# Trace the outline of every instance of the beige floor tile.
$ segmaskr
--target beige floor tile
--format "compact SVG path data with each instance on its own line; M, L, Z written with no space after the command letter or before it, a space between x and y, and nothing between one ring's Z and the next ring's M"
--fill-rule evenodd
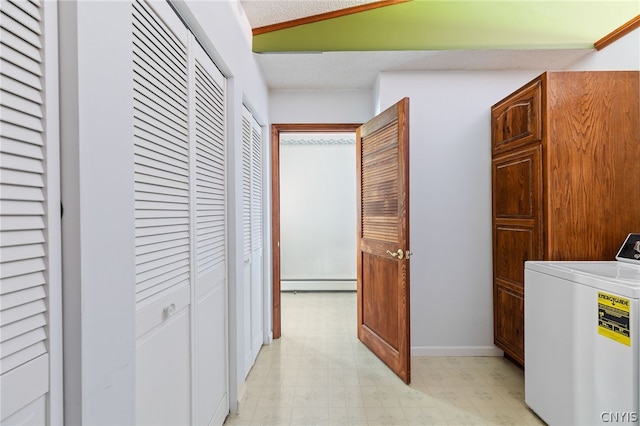
M329 412L328 408L306 408L294 407L292 411L291 420L291 425L329 425Z
M482 418L489 424L502 425L538 424L543 425L545 424L532 414L530 414L523 410L512 408L502 408L480 407L478 410Z
M258 422L263 423L269 423L274 412L274 408L263 407L259 407L254 410L254 413L252 418L252 422L254 423Z
M481 417L479 412L476 408L470 407L460 407L453 405L444 405L438 407L442 414L444 418L447 422L456 421L456 420L462 423L468 424L469 421L474 423L478 422L482 423L484 421Z
M403 408L405 415L408 424L412 425L421 424L425 425L442 424L446 422L444 416L440 410L436 408Z
M373 407L368 409L366 413L367 419L369 425L402 425L407 423L404 410L400 408Z
M246 393L240 404L240 413L230 415L224 424L231 425L299 426L310 425L348 425L361 426L384 425L538 425L543 424L524 404L524 375L521 369L501 357L412 357L412 384L408 387L357 339L354 325L356 321L355 295L351 293L284 293L282 297L282 338L263 348L246 380Z
M355 426L368 426L368 421L366 416L366 412L353 411L358 409L352 408L348 408L348 414L347 421L346 425ZM331 424L338 425L340 423L335 422Z

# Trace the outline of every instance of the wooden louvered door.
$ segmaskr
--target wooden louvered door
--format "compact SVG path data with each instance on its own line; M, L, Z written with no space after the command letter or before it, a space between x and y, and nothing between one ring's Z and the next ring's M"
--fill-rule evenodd
M404 381L410 384L409 259L409 131L409 99L404 99L359 128L356 133L358 182L357 187L359 209L358 214L357 303L358 338Z
M60 317L61 313L60 250L59 145L57 133L56 53L45 55L45 48L56 48L56 12L40 1L1 0L0 5L0 24L2 44L0 51L0 424L57 424L62 422L62 385L59 379L62 373Z

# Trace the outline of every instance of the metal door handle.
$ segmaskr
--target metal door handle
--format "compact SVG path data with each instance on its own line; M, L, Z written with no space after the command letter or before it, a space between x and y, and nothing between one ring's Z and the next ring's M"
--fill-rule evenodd
M400 249L398 249L397 252L392 252L388 250L385 252L395 258L401 259L400 260L404 258L404 252Z

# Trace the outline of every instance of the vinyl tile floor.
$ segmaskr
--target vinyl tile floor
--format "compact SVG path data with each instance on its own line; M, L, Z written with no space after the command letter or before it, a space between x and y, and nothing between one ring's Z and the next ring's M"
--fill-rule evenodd
M247 378L238 413L228 415L225 425L491 425L534 425L545 424L524 404L524 376L521 369L501 357L412 357L412 384L407 386L358 340L356 334L356 293L283 293L281 298L282 314L282 337L263 348Z

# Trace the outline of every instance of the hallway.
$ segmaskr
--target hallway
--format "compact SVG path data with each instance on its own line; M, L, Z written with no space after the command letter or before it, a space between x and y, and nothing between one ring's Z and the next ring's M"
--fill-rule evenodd
M272 345L263 347L246 381L247 389L240 403L240 414L227 417L226 425L440 425L482 424L525 425L543 424L524 404L524 376L522 371L503 358L489 357L412 357L412 385L408 387L384 366L356 337L356 293L282 293L282 338L274 341Z

